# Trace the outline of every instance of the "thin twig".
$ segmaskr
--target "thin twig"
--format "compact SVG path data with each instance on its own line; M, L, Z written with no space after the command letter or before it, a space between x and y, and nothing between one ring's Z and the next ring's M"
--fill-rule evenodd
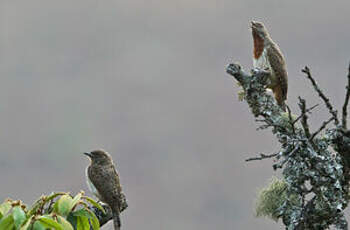
M326 129L326 127L330 122L334 120L334 117L332 117L328 120L323 122L322 126L315 132L313 133L309 139L311 141L313 140L315 136L321 132L325 127Z
M300 97L298 97L300 102L299 104L298 102L299 107L301 111L302 117L301 123L305 133L305 136L308 138L310 138L310 131L309 126L307 121L308 117L306 114L306 104L305 100Z
M271 127L275 128L279 128L283 130L287 129L284 126L277 124L268 118L269 117L264 116L267 118L263 119L257 119L254 121L266 123L267 124L262 125L257 128L257 130L260 130L265 129Z
M246 159L245 161L248 162L248 161L261 160L265 159L270 158L276 157L279 153L276 153L268 155L261 153L260 152L260 157L255 157Z
M266 120L264 119L255 119L256 122L266 122Z
M295 124L292 119L291 112L291 111L288 105L286 105L287 110L288 112L289 122L292 128L293 135L294 133L295 135L295 128L294 124Z
M311 109L312 110L318 106L320 105L318 104L317 104L313 106L307 109L306 108L306 113L311 113ZM293 123L294 124L300 120L303 116L303 114L302 114L294 120Z
M306 74L307 77L311 82L315 90L316 90L318 94L324 102L329 111L334 118L334 122L336 126L340 123L339 122L337 115L337 111L335 110L333 110L333 108L329 101L329 100L323 93L318 86L316 82L313 78L311 74L310 70L306 65L303 70L302 68L302 72Z
M347 77L348 79L348 83L346 87L346 94L344 104L342 110L342 125L343 129L347 130L347 108L349 100L350 94L350 63L348 69L348 73Z

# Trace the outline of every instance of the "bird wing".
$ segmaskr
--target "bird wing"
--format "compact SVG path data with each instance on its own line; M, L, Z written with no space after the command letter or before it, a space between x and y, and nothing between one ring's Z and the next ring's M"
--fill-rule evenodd
M121 187L118 174L115 169L113 165L111 165L107 167L98 167L92 168L92 166L89 166L88 170L88 174L91 181L97 190L100 197L99 198L104 202L110 205L111 207L117 205L119 209L120 194L121 192Z
M269 47L268 45L266 52L267 52L267 58L274 73L278 81L278 85L279 89L278 90L283 95L280 95L283 101L287 99L288 84L288 80L286 68L285 60L279 48L276 44L272 43Z

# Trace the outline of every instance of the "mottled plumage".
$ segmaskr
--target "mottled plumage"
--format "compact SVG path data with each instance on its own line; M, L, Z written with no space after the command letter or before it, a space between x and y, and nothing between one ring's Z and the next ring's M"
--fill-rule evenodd
M273 91L276 100L279 105L285 110L285 100L287 99L288 83L288 79L285 60L282 53L279 48L277 44L272 40L268 32L265 27L262 23L253 21L251 24L254 46L253 64L254 68L264 69L270 71L270 84L266 87Z
M113 214L114 226L115 230L119 230L121 225L119 214L127 207L125 196L122 191L119 176L117 172L113 163L112 159L108 153L102 150L95 150L95 151L84 153L91 158L91 163L87 169L87 180L89 188L94 195L103 202L107 204L111 207Z

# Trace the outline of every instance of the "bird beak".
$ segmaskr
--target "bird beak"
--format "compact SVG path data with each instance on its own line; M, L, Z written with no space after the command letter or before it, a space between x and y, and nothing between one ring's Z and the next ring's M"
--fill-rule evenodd
M91 158L92 156L90 152L86 152L82 153L89 157Z

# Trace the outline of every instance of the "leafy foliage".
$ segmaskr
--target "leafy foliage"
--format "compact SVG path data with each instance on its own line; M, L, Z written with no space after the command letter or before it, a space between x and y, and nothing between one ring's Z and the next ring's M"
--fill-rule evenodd
M94 213L89 208L89 204L95 208L99 209L104 213L105 211L103 207L91 198L84 196L83 191L73 197L68 193L59 192L57 193L53 193L47 196L42 196L29 208L19 200L14 201L10 199L5 200L0 206L0 230L44 230L48 229L65 230L89 230L91 229L96 230L100 229L99 221Z

